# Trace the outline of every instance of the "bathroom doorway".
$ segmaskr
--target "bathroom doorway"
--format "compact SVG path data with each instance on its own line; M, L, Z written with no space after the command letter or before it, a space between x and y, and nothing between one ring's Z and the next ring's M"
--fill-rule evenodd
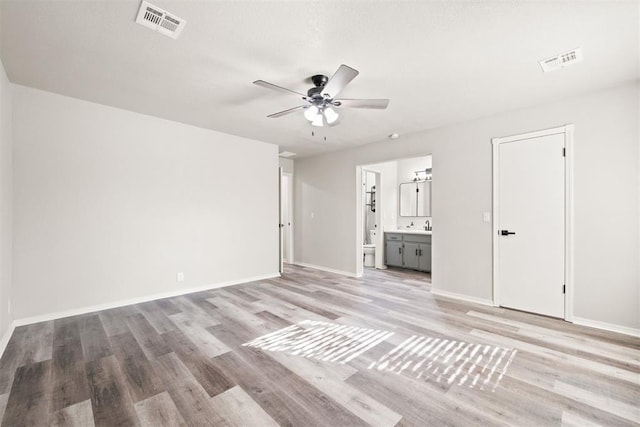
M387 269L385 245L385 232L400 234L410 234L407 242L417 235L423 247L417 247L424 255L425 261L416 267L410 260L401 263L399 267L418 272L423 272L430 281L432 244L432 215L431 211L432 155L426 154L421 156L356 166L357 203L356 234L356 275L361 276L367 268L371 268L372 258L375 269ZM412 185L414 189L413 206L404 206L406 201L400 197L400 189L405 190ZM398 268L398 264L390 263L390 265Z

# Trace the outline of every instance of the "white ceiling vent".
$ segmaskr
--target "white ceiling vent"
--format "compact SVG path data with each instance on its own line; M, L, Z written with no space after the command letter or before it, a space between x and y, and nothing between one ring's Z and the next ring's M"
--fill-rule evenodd
M186 24L186 20L178 17L158 7L151 4L146 1L142 1L136 19L136 23L151 29L174 39L178 37Z
M580 47L575 49L571 50L541 61L539 61L541 67L544 72L554 71L558 69L563 68L578 62L582 61L583 57Z

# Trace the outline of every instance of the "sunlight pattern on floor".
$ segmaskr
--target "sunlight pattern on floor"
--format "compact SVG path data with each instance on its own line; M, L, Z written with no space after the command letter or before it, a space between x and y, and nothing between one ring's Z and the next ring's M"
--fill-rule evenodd
M257 338L243 345L257 348L268 351L280 351L295 355L343 364L348 362L392 335L392 332L329 323L318 321L305 320L299 323Z
M432 338L414 335L381 357L378 361L371 364L368 368L412 376L418 379L427 379L434 378L438 382L443 382L472 388L489 389L493 392L502 379L517 353L515 349L437 338Z

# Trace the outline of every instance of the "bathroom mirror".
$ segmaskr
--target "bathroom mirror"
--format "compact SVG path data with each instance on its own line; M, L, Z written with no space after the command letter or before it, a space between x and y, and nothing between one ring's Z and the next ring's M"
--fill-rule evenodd
M416 216L417 210L417 187L415 182L411 182L407 183L401 183L399 187L399 215L404 217L407 216Z
M418 191L417 194L417 216L421 217L423 216L427 217L431 217L431 181L417 182Z
M431 181L419 181L415 182L401 183L399 187L399 215L403 217L431 217Z

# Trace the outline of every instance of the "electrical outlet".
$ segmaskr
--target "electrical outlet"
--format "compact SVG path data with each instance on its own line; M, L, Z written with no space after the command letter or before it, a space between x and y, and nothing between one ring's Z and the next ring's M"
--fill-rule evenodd
M178 272L177 275L177 282L183 282L184 280L184 273L182 272Z
M490 214L489 212L483 212L482 216L483 222L487 223L491 221Z

